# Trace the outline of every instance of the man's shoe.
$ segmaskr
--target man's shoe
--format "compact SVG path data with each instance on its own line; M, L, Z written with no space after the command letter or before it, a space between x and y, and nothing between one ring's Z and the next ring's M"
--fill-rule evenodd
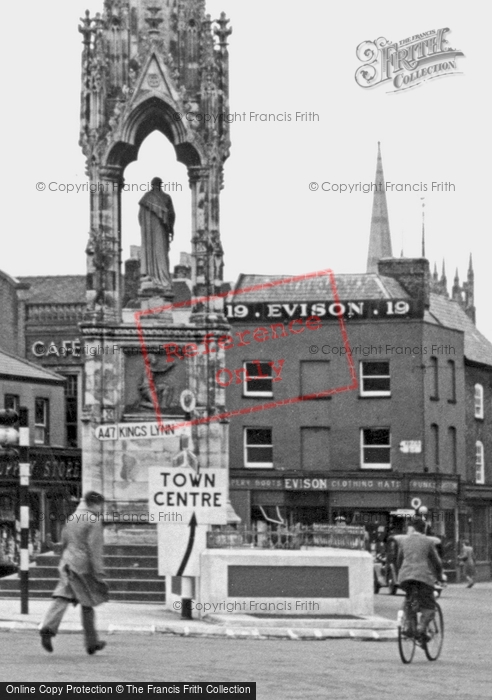
M55 636L51 630L47 629L40 630L41 640L42 647L49 652L53 652L52 637Z
M104 641L100 641L94 645L87 647L87 652L89 655L93 655L96 651L102 651L106 646L106 642Z
M474 582L470 582L467 586L467 588L472 588L474 586Z

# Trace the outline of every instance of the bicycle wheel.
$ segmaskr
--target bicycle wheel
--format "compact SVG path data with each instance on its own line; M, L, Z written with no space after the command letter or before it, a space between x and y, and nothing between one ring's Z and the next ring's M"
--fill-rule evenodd
M414 633L415 625L412 625L412 621L409 617L405 606L400 626L398 628L398 644L400 656L403 663L408 664L413 660L416 645Z
M442 648L444 636L444 625L442 612L440 607L436 602L435 618L428 623L426 631L429 638L423 645L424 651L429 660L434 661L439 657Z

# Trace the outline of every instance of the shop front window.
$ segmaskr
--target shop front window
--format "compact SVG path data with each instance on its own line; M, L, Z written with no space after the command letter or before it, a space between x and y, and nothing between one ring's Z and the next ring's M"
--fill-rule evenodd
M471 541L476 559L478 561L488 561L490 555L488 543L487 518L487 508L484 506L473 506Z
M390 428L364 428L360 430L361 438L361 469L391 469L390 432Z

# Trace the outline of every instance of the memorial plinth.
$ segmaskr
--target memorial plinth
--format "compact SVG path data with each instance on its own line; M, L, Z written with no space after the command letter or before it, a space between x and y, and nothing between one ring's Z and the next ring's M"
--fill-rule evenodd
M201 616L212 613L265 614L285 616L330 615L341 616L345 615L364 616L373 614L373 558L367 551L322 548L307 550L217 549L206 549L200 556L200 577L196 595L197 609Z

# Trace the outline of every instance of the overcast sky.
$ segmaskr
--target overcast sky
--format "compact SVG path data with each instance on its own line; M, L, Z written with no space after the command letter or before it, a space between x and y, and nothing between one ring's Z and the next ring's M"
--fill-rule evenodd
M310 191L309 183L369 183L374 179L378 139L381 143L386 181L427 184L428 192L388 193L388 205L394 254L420 255L421 196L426 195L427 255L432 265L445 257L450 287L456 267L465 276L470 251L474 256L478 326L492 339L492 317L488 311L490 292L490 224L491 174L489 21L486 2L414 2L406 6L387 1L339 3L317 0L296 3L291 0L208 0L208 10L214 18L224 9L234 29L230 41L230 103L232 112L290 114L293 121L232 123L232 150L225 167L225 186L221 198L221 231L225 253L225 277L232 281L241 273L299 274L329 267L336 272L365 272L372 201L372 194ZM1 48L4 68L3 232L0 268L12 275L83 274L89 223L89 194L37 191L36 183L85 183L84 159L78 145L81 37L76 28L86 8L93 13L102 10L103 0L28 0L21 5L8 2L2 9L4 31ZM462 75L429 81L417 89L390 95L386 84L366 91L355 83L357 44L380 37L395 41L441 27L450 27L449 44L466 55L456 60ZM178 223L170 261L177 264L180 250L190 251L190 200L185 167L176 162L173 149L163 136L153 133L142 146L138 160L125 171L126 183L148 182L157 173L165 181L182 183L183 191L173 194ZM138 195L127 193L123 203L123 245L126 258L131 244L139 244ZM452 182L456 191L430 192L431 182ZM295 112L316 112L320 121L295 121Z

